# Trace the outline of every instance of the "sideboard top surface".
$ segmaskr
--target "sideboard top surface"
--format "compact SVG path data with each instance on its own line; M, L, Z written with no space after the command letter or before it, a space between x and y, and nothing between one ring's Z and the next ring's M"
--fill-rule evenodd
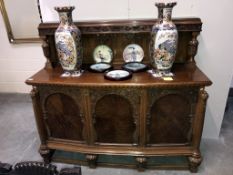
M93 73L86 71L79 77L74 77L64 78L60 77L62 73L61 68L49 69L43 69L41 70L33 76L26 80L27 84L36 86L45 85L55 85L66 86L89 87L145 87L163 87L196 86L208 86L212 84L212 82L200 70L195 64L180 64L174 65L173 70L174 76L172 81L166 81L160 78L156 78L147 72L134 73L132 78L128 80L120 81L111 81L105 79L103 73Z

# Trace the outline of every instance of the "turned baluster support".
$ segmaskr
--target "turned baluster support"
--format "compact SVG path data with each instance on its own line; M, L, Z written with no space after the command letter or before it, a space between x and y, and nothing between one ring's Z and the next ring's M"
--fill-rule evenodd
M188 48L188 55L189 57L188 62L191 63L195 63L195 59L194 59L197 53L198 47L199 42L198 42L197 38L199 34L199 32L192 32L192 39L193 40L189 41Z
M42 47L44 55L46 58L45 68L48 69L52 69L52 64L49 58L50 58L50 48L47 37L41 37L41 38L43 42L42 43Z
M196 110L196 114L194 122L193 134L193 138L192 145L194 150L192 156L189 157L189 167L190 171L194 173L197 172L198 168L202 161L202 157L199 149L202 133L204 122L204 118L206 109L206 105L208 97L208 94L203 87L199 89L199 93L198 100Z

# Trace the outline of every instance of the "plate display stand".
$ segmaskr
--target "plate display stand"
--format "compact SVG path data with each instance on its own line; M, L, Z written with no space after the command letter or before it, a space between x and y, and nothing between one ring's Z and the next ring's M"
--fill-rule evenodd
M200 145L204 120L206 103L208 95L204 88L212 83L208 78L197 66L194 59L197 52L198 43L197 38L201 31L202 21L198 18L181 18L173 20L177 27L179 34L178 48L173 69L174 76L169 80L154 77L146 71L135 73L130 79L123 81L110 81L104 78L103 74L86 71L80 77L60 78L61 71L54 44L54 33L58 23L40 23L39 28L39 34L43 42L42 48L47 59L46 65L37 73L26 80L27 84L32 86L31 96L39 135L41 142L39 151L45 162L56 161L70 163L78 163L94 168L98 166L111 166L135 168L142 171L148 168L173 169L188 169L195 173L202 160ZM144 52L143 64L150 65L150 54L149 47L152 27L156 20L139 20L81 22L75 23L81 31L83 47L83 69L94 63L93 54L95 47L101 44L109 46L113 51L114 57L112 64L115 69L121 68L124 63L122 56L125 47L132 43L140 45Z

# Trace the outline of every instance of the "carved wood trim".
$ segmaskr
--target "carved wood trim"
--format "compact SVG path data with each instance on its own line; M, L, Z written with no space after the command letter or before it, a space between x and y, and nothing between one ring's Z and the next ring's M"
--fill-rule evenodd
M83 105L85 113L85 118L87 122L86 121L87 135L87 142L89 145L93 145L96 138L96 133L93 126L93 121L94 119L92 118L91 111L91 107L90 94L88 89L83 89L83 93L82 91L83 97Z
M208 86L212 84L213 83L209 81L195 82L178 82L173 84L171 83L159 83L159 82L155 84L115 84L108 84L102 85L97 83L95 84L81 84L83 85L72 83L74 84L64 84L58 83L60 84L54 84L39 82L40 83L34 82L33 83L33 84L28 81L27 80L27 84L32 85L39 87L46 87L44 86L51 87L66 87L91 88L101 89L105 88L109 88L113 89L118 88L124 89L131 88L139 89L146 88L193 88L203 86Z
M140 116L139 120L140 118L139 125L139 146L140 146L144 147L146 144L146 139L147 141L146 137L147 135L146 133L148 132L147 127L147 114L146 110L147 112L148 96L147 92L144 88L141 92L140 97L141 95L140 102Z
M144 19L140 20L128 20L116 21L118 20L112 21L95 21L79 22L75 22L75 25L78 26L81 31L82 34L86 34L109 33L128 33L133 32L131 33L147 32L151 32L152 28L152 27L157 21L157 19L148 19L142 20ZM198 18L184 18L182 19L173 19L173 20L177 27L178 31L195 31L200 32L202 28L202 23L200 19ZM58 27L58 23L41 23L39 26L39 35L42 36L46 33L46 35L53 35L57 27Z
M46 144L47 137L48 137L44 123L42 110L41 108L40 99L40 95L38 89L36 87L32 87L34 88L32 89L30 94L32 99L32 101L34 112L36 122L37 126L37 129L39 133L41 143L44 144Z
M192 32L192 39L193 40L189 41L188 48L188 53L189 57L188 62L193 63L195 63L195 59L194 59L197 53L198 47L199 41L198 43L197 37L199 34L199 32Z
M48 39L46 36L42 36L44 37L41 37L42 41L42 48L44 55L46 58L45 68L48 69L52 69L52 65L50 59L51 54L50 53L50 47Z

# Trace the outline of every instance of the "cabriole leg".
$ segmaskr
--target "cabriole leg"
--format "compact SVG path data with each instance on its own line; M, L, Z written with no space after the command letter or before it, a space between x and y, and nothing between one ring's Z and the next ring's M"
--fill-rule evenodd
M97 155L89 154L87 154L86 157L88 164L89 167L92 168L96 168L96 165Z
M136 161L138 162L137 167L138 171L143 172L141 171L145 171L146 167L147 160L146 157L136 157Z

